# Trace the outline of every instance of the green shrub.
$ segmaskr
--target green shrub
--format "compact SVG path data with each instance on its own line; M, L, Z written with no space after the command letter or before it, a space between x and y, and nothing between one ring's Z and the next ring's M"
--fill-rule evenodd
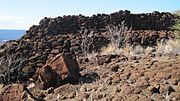
M177 17L177 19L175 19L175 23L172 27L171 29L174 30L175 39L176 39L180 40L180 10L175 10L177 11L173 12Z

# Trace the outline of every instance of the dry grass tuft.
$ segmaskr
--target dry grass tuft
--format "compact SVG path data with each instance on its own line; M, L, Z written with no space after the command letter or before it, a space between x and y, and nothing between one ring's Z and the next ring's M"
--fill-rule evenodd
M5 84L0 84L0 92L2 92L4 85Z
M133 47L128 45L125 47L120 49L123 51L121 53L127 56L131 55L132 53Z
M101 55L116 54L122 54L127 56L138 55L142 53L143 53L144 49L140 46L137 46L135 47L127 45L126 47L122 48L118 48L117 44L110 43L107 47L103 47L101 50Z
M148 55L154 51L152 50L156 50L154 49L156 48L150 47L149 46L144 49L144 54L147 55Z
M167 54L180 54L180 40L169 40L163 43L164 42L161 42L157 43L157 46L155 47L150 47L144 48L140 46L134 46L136 47L131 46L127 46L123 48L117 48L119 47L115 44L111 43L106 47L103 47L100 54L104 55L113 54L122 54L128 56L143 55L148 55L156 50L156 53Z
M110 43L110 45L109 43L107 47L103 47L101 50L101 55L115 54L117 54L117 50L119 50L119 49L116 44Z
M155 52L163 54L180 54L180 40L169 40L164 43L162 42L158 43L156 49L158 50Z

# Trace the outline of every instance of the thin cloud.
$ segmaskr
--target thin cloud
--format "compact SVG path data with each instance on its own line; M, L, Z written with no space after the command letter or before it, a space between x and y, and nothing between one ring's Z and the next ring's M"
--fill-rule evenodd
M4 15L0 15L0 29L27 29L34 24L37 24L37 20L35 19L34 19L27 17L20 17L14 16Z

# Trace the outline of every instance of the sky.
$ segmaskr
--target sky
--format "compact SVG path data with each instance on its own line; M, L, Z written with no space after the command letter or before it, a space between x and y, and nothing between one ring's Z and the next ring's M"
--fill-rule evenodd
M154 11L167 12L171 12L180 9L180 0L0 0L0 29L25 29L25 30L29 29L29 27L33 25L37 25L42 18L47 17L54 17L66 15L77 15L82 14L88 16L90 16L94 14L101 13L109 14L120 10L130 10L132 14L133 13L149 13Z

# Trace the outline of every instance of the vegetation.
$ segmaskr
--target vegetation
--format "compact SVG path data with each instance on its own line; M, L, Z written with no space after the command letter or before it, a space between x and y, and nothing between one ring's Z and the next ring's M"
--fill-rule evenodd
M176 25L172 26L173 31L174 29L175 40L166 40L164 43L163 39L161 42L158 42L156 47L148 47L144 48L141 46L135 46L135 47L130 45L130 46L125 44L125 36L123 35L127 35L124 33L127 33L130 29L128 30L123 24L116 27L115 26L111 27L110 25L109 30L109 32L111 36L111 43L105 47L104 46L101 50L101 54L103 55L114 54L123 54L129 57L129 56L140 55L147 55L153 51L154 50L156 50L156 53L159 54L180 54L180 19L177 19L175 24ZM176 14L180 14L180 10L179 13Z
M157 43L157 48L156 46L157 53L166 54L180 54L180 41L178 40L167 40L169 41L165 42L165 44L161 42L159 43Z
M177 11L173 12L177 17L176 21L175 19L175 24L173 25L171 29L174 30L175 39L176 39L180 40L180 10L175 10Z

